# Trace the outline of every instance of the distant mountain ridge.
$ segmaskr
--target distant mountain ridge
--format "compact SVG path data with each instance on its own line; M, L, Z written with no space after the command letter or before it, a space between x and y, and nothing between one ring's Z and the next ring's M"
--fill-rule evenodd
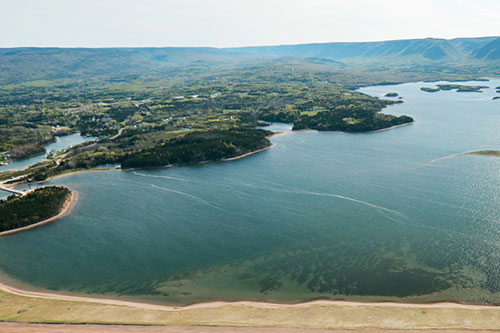
M481 37L479 38L469 38L441 39L432 38L420 39L397 40L374 42L362 42L320 43L289 45L266 46L226 48L233 52L252 53L264 56L299 56L325 58L341 61L371 61L375 62L387 60L398 61L454 62L475 61L485 61L500 60L500 37Z
M385 41L378 42L324 43L228 48L192 47L93 48L40 48L34 47L0 48L0 84L7 84L42 80L65 79L80 79L97 76L128 77L125 81L134 76L157 74L167 77L181 77L189 75L267 64L288 65L299 63L305 66L320 68L326 70L357 69L358 64L366 65L366 68L389 70L393 67L405 68L409 65L417 68L421 66L481 66L492 63L495 68L500 66L500 37L440 39L433 38Z

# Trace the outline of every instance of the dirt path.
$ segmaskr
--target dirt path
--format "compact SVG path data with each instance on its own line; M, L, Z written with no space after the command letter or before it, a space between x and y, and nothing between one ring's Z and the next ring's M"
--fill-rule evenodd
M18 323L0 323L0 331L3 333L29 333L33 332L42 333L64 333L68 332L83 333L112 333L116 332L159 333L255 333L328 333L332 332L343 333L351 333L355 331L351 330L335 330L313 329L281 328L265 328L243 327L208 327L196 326L176 327L154 326L113 325L78 325L56 324L40 324ZM393 330L367 329L365 330L355 330L367 333L396 332ZM452 333L471 332L464 330L426 330L426 332L441 332ZM421 332L420 330L405 330L406 333ZM493 332L491 331L474 331L477 332Z

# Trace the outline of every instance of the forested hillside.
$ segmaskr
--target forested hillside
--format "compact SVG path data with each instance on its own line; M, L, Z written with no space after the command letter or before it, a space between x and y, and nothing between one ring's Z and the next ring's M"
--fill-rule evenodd
M365 95L354 90L362 86L425 80L466 80L487 76L500 75L500 64L497 60L499 37L453 39L431 39L360 43L334 43L228 49L206 48L104 48L100 49L28 48L0 49L0 163L43 152L43 146L55 140L56 135L75 132L98 137L96 142L81 145L25 171L0 173L0 178L4 179L25 173L30 180L42 180L59 173L111 163L133 166L159 165L226 158L261 148L268 144L254 128L260 120L294 122L294 129L336 130L350 132L372 131L412 122L411 115L398 117L380 113L387 105L402 102L402 99L385 100ZM192 143L191 155L182 157L177 152L172 154L176 146Z

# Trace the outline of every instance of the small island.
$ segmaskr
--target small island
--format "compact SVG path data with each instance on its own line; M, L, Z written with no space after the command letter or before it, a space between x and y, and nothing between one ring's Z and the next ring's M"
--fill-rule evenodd
M500 99L500 96L496 96L491 99L496 100Z
M421 87L420 90L427 92L433 93L434 92L443 91L456 90L456 92L482 92L482 89L487 89L490 87L486 86L473 86L454 84L439 84L438 83L437 88L425 87Z
M425 87L421 87L420 90L423 90L421 91L432 93L440 91L440 89L438 88Z
M384 97L398 97L399 95L398 93L394 92L390 92L386 94L385 93Z
M0 236L28 229L51 222L67 214L76 198L76 193L63 186L45 186L28 192L24 195L18 196L12 195L5 199L0 201Z

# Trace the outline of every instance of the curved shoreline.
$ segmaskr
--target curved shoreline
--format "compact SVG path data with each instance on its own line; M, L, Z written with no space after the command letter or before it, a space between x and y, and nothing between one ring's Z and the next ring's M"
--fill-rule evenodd
M264 151L269 149L275 145L276 144L272 143L271 144L263 148L253 151L237 156L229 158L223 160L215 161L218 162L232 161L240 159L256 154Z
M29 291L10 286L0 282L0 290L12 294L19 296L52 300L71 301L109 305L125 306L149 310L174 311L179 311L197 309L217 308L227 306L248 306L256 308L265 309L296 308L304 308L315 305L354 307L410 308L432 309L430 308L447 309L484 310L486 309L495 310L500 310L500 305L484 305L464 304L453 302L415 303L394 302L390 301L386 302L368 302L341 300L317 300L294 303L282 303L251 301L218 301L204 302L187 305L162 305L143 302L128 301L109 298L105 298L77 296L47 292Z
M78 197L78 193L76 191L70 190L70 193L63 204L60 212L56 215L40 222L35 223L27 226L14 229L0 232L0 237L31 229L42 226L49 223L53 222L69 214L71 210L76 202Z
M415 120L414 121L397 125L392 126L375 130L365 131L356 131L352 132L348 131L332 130L325 130L309 129L309 128L297 130L292 130L289 132L302 132L313 131L319 133L342 133L358 135L363 134L369 134L382 132L414 124L418 121Z
M305 307L313 305L325 305L348 306L355 307L360 306L414 308L448 308L473 310L488 309L500 309L500 306L494 305L485 305L465 304L453 302L417 303L410 303L387 301L389 302L369 302L342 300L318 300L287 304L285 303L262 302L256 301L223 301L203 302L190 305L160 305L142 302L128 301L109 298L89 297L47 292L41 292L25 290L10 286L0 282L0 290L19 296L38 298L53 300L61 300L124 306L153 310L174 311L203 308L213 308L232 305L237 306L248 306L265 309L272 308L282 308ZM65 216L70 213L78 197L77 191L71 191L62 208L59 214L40 222L24 227L6 231L0 232L0 236L6 235L34 228L54 221ZM230 161L244 158L271 148L275 144L271 144L264 148L224 160L199 162L199 164ZM91 169L87 170L79 170L54 176L49 179L49 180L80 172L104 170L109 169ZM413 122L397 125L391 127L363 133L373 133L413 124ZM298 131L335 132L342 132L340 131L321 131L306 129ZM179 165L170 165L159 168L173 167ZM457 155L462 155L467 153L454 154ZM360 134L364 132L352 133L355 134ZM287 131L292 133L295 131Z

